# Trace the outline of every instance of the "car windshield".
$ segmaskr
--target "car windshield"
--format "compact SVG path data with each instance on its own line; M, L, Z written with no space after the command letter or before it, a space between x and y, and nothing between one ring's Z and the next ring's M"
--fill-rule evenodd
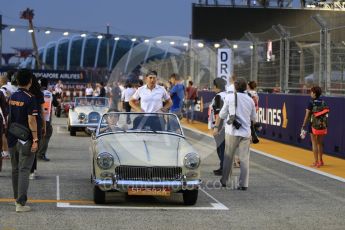
M107 98L99 97L79 97L75 99L75 106L103 106L107 107L108 105L108 100Z
M104 114L98 127L97 134L111 133L134 132L159 133L171 133L181 135L183 134L177 117L173 114L155 113L130 113L113 112Z

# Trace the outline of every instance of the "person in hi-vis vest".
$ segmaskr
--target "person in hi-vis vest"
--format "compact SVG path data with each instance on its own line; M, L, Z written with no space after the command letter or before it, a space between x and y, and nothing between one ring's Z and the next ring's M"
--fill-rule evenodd
M43 77L40 81L41 89L44 95L44 102L45 100L44 107L44 117L46 124L46 132L45 136L42 137L39 144L39 148L37 153L38 159L45 160L43 161L47 161L51 160L46 157L46 153L48 148L49 141L51 137L53 132L52 121L52 106L56 107L57 105L58 107L59 103L56 97L49 91L48 90L48 79L44 78Z

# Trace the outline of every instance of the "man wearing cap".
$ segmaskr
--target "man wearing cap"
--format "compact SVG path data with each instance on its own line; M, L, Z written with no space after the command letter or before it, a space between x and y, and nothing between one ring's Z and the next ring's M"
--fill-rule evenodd
M165 88L156 84L157 80L157 71L150 71L146 76L146 84L138 89L134 94L129 101L130 106L137 112L148 112L146 113L155 112L167 112L172 105L172 101L168 93ZM140 106L139 103L139 98L140 100ZM162 105L165 101L164 106Z

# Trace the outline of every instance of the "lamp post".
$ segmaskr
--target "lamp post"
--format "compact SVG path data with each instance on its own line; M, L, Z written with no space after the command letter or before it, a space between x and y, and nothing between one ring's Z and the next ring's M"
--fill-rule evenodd
M110 37L111 39L110 31L110 27L108 23L107 25L107 29L106 38L105 36L107 43L106 49L107 47L106 54L106 61L107 69L110 69L109 63L110 47Z

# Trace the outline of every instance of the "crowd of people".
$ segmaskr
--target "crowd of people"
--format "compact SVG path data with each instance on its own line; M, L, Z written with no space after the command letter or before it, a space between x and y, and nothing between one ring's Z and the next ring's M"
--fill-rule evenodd
M0 76L1 91L0 95L1 115L1 124L0 132L2 143L0 143L2 158L10 158L12 169L12 184L16 210L18 212L23 212L30 211L30 207L26 205L29 179L35 179L35 174L37 170L37 159L44 161L49 161L46 155L50 138L52 134L52 107L58 105L56 97L48 90L48 80L45 78L37 79L33 73L27 69L21 69L16 72L10 72L5 76ZM56 91L63 88L60 81L56 87Z
M52 108L59 105L59 98L63 94L64 86L62 82L58 81L54 88L49 90L49 81L45 78L37 79L29 69L21 69L14 73L10 73L6 76L0 76L0 136L1 158L11 158L13 194L16 200L15 205L17 212L25 212L31 209L26 204L29 179L34 179L37 171L37 159L44 161L49 161L47 154L48 144L53 132L52 123ZM255 132L260 126L256 125L259 97L256 91L256 81L247 82L244 78L236 78L235 74L227 81L221 78L217 78L213 80L215 96L210 105L209 126L213 131L219 162L219 168L214 170L214 174L221 176L220 182L222 186L226 187L234 166L240 167L239 183L237 189L242 190L247 190L249 185L249 171L250 143L259 143ZM189 123L194 121L194 107L199 93L191 80L186 88L179 74L174 73L170 75L168 87L159 82L157 71L149 71L145 76L144 81L127 81L123 87L117 82L105 86L102 82L96 85L95 90L89 83L85 89L85 97L108 97L110 102L110 113L119 111L151 113L170 112L176 114L181 120L184 115ZM323 137L327 132L327 127L321 130L314 126L318 118L330 111L321 98L321 87L312 87L311 92L311 101L308 106L301 130L309 129L311 136L315 161L313 167L320 167L324 165L322 155ZM116 129L116 122L119 118L115 116L109 118L109 123L114 124L111 128ZM128 115L127 123L131 122Z

